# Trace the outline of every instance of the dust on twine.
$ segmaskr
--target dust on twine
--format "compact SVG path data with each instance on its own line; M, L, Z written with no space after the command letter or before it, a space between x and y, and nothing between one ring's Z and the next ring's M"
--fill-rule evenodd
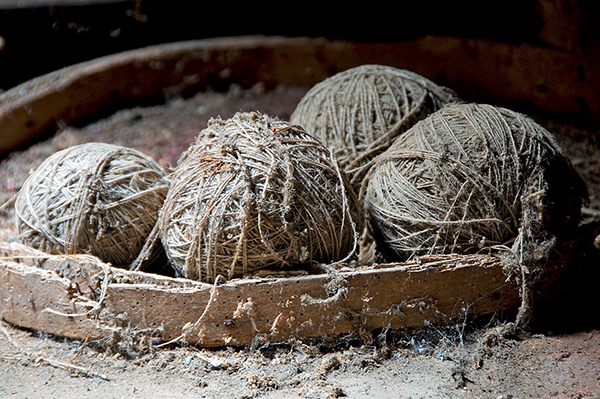
M416 256L435 253L471 253L491 249L502 250L506 273L516 277L520 285L522 302L517 319L520 325L529 325L533 286L541 277L557 236L578 225L582 202L587 193L584 182L571 165L553 136L530 118L507 109L484 104L455 104L447 105L416 124L396 140L392 146L375 160L361 187L360 195L372 234L383 243L382 248L403 260Z
M90 254L116 266L126 267L135 260L154 226L168 189L165 171L151 158L133 149L105 143L87 143L58 151L46 159L27 179L14 200L15 216L19 232L19 240L24 244L50 254Z
M418 121L450 102L458 100L454 92L410 71L383 65L368 64L352 68L336 74L312 87L300 101L290 118L291 123L300 125L307 131L333 150L335 156L355 187L359 186L374 157L387 149L395 139Z
M191 146L181 157L171 177L171 186L157 222L159 236L168 257L175 270L182 276L211 283L220 275L227 279L240 276L259 269L306 265L315 262L341 262L353 255L357 244L357 225L360 213L355 195L344 173L339 167L330 151L298 126L257 112L240 112L229 119L213 118Z

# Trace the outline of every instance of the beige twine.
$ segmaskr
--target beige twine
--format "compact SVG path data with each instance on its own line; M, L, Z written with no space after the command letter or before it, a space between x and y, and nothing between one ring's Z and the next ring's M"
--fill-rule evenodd
M30 175L17 195L14 206L20 241L24 244L50 254L91 254L115 266L126 267L136 258L154 225L168 189L165 172L154 160L138 151L120 146L102 143L87 143L62 150L50 156Z
M368 64L349 69L334 75L314 86L301 100L292 114L290 121L301 126L333 150L342 167L348 174L354 187L359 185L373 158L387 149L394 139L420 120L449 102L456 100L455 93L413 72L382 65L372 65Z
M418 123L403 135L384 153L378 157L365 179L361 193L373 233L383 243L382 248L396 258L403 260L419 255L438 253L472 253L487 248L506 248L509 271L522 281L524 304L530 300L531 283L541 272L557 236L564 235L579 224L581 204L587 195L585 184L570 163L551 134L528 117L506 109L483 104L450 104Z
M344 174L333 159L330 151L298 127L277 119L253 112L238 113L228 120L212 119L193 145L182 156L172 175L172 184L159 217L161 241L173 266L181 276L211 283L220 275L228 279L263 268L297 267L315 262L334 262L346 258L355 251L358 214L357 202Z

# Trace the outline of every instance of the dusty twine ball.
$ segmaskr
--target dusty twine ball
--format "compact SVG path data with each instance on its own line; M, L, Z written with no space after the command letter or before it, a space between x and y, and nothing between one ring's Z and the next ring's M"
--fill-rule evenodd
M384 243L383 247L389 250L401 259L432 253L465 253L477 251L484 247L511 246L520 257L531 243L544 241L549 234L559 234L578 224L582 200L586 194L586 188L580 176L576 173L551 134L528 117L506 109L482 104L450 104L419 122L403 135L384 153L379 156L366 178L361 191L365 209L376 235Z
M333 159L330 151L299 127L257 112L241 112L228 119L213 118L199 135L196 141L180 159L172 177L172 184L159 218L161 240L173 267L182 276L212 283L218 275L228 278L238 277L261 268L277 268L287 265L296 267L315 261L322 262L339 261L352 252L356 241L354 224L358 215L357 204L346 177Z
M46 159L25 181L15 201L16 221L19 232L19 238L22 243L52 254L72 254L85 253L94 255L115 266L126 267L136 258L155 223L168 189L164 170L152 159L136 150L104 143L89 143L71 147L55 153Z
M290 121L304 127L306 131L316 137L333 150L342 167L348 174L353 185L359 184L367 170L369 162L377 155L387 149L394 139L420 120L449 102L456 100L454 92L410 71L382 65L369 65L355 67L336 74L312 87L301 100L291 116Z

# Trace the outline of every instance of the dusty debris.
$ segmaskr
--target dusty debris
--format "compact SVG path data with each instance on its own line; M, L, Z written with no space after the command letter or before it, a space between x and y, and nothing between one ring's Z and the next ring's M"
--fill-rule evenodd
M386 345L387 350L358 349L365 343L355 334L343 334L334 340L327 337L302 340L292 339L288 344L277 345L259 340L252 348L214 349L202 355L210 359L217 367L195 356L197 350L182 340L157 349L155 345L166 342L155 333L163 334L165 326L154 326L140 351L139 340L132 340L134 351L124 337L119 340L113 351L106 349L106 340L91 336L86 343L7 325L12 340L29 349L33 348L47 358L67 362L76 355L76 365L109 378L112 385L100 378L71 378L75 372L19 357L6 336L0 334L0 386L8 392L41 392L51 395L51 390L68 380L71 392L92 390L99 395L166 394L185 392L195 396L238 396L248 388L247 375L265 376L279 382L275 392L303 397L324 397L328 395L359 395L399 396L407 392L435 397L481 397L511 394L526 397L542 391L565 396L584 392L595 394L600 391L593 373L597 354L597 334L586 333L582 341L572 335L540 338L524 335L520 341L505 340L484 352L472 331L460 330L466 316L474 314L482 303L476 300L458 303L455 299L445 304L460 312L459 323L442 330L466 356L471 353L482 354L474 367L469 366L466 376L472 382L457 390L452 370L455 366L451 352L442 347L444 356L435 357L440 348L439 332L430 330L427 334L408 329L402 334L390 326L376 332L372 345ZM297 101L304 88L281 88L279 93L262 92L263 97L256 96L257 92L203 93L187 100L176 100L158 107L140 108L119 113L85 127L68 126L50 141L40 143L26 152L13 154L0 165L0 181L7 182L1 193L4 199L14 194L31 168L54 150L99 137L143 149L168 166L206 123L207 115L231 115L241 108L272 110L272 114L285 115L289 110L280 100L284 91L290 101ZM435 314L426 312L434 306L406 306L415 302L395 303L393 307L375 308L371 292L364 292L357 307L367 318L354 318L354 324L369 327L369 322L394 313L397 317L431 319ZM98 302L104 274L83 268L79 277L50 259L35 260L19 255L18 262L42 264L72 282L67 285L72 294L75 281L82 297ZM596 172L597 146L566 146L568 153L582 160L575 165L587 181L593 181ZM113 301L134 283L142 285L149 283L145 274L111 273L110 286ZM323 353L334 351L341 353L352 348L359 354L347 355L353 360L325 375L320 369ZM225 309L232 315L211 320L226 329L244 319L254 332L250 318L232 319L239 302L237 296L232 307ZM0 214L2 241L14 241L15 233L11 228L13 216L9 210ZM282 333L283 316L257 327L267 337ZM566 126L560 133L560 140L573 143L581 132ZM332 285L331 290L310 294L313 299L326 301L339 291ZM543 360L556 358L552 354L559 350L570 355L552 365L544 365ZM161 286L151 296L144 296L144 304L156 298L167 304ZM185 283L167 288L183 294L193 290L195 286ZM597 207L597 188L594 184L587 220ZM192 320L198 320L210 295L207 290ZM3 376L28 375L26 380L2 381ZM448 259L429 259L437 266L449 266ZM84 313L92 307L82 305L75 303L77 313ZM258 276L267 290L272 280L267 276ZM125 300L114 306L131 308L135 302ZM339 304L345 300L341 295L326 304ZM89 287L78 282L95 275ZM495 324L472 325L485 331ZM131 314L144 314L137 304ZM179 325L172 336L179 337L182 331ZM122 333L127 333L127 325L121 325ZM120 133L128 129L133 133L129 135ZM67 296L64 303L68 303L74 296ZM75 258L71 266L80 265ZM499 311L498 319L507 315ZM443 303L435 306L439 311ZM331 281L331 275L323 283Z

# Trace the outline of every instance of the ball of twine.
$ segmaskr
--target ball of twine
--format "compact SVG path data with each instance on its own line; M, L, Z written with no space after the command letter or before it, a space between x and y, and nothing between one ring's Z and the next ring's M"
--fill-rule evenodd
M126 267L136 258L155 223L168 189L164 170L152 159L136 150L104 143L86 143L57 152L46 159L25 181L15 200L15 210L20 242L51 254L91 254L118 267Z
M161 240L173 267L181 276L212 283L218 275L228 278L238 277L261 268L279 268L286 265L297 267L315 262L333 262L344 259L352 253L356 245L356 221L359 214L355 197L345 176L327 149L299 127L257 112L241 112L228 119L213 118L194 143L182 156L172 176L172 184L159 218Z
M368 64L349 69L336 74L312 87L301 100L292 114L290 120L293 124L299 124L333 150L335 155L343 169L347 172L352 184L356 186L361 182L373 158L387 149L394 139L420 120L450 102L456 100L455 93L413 72L388 66Z
M574 170L551 134L528 117L506 109L483 104L450 104L421 121L400 137L386 152L379 156L366 178L361 191L364 207L376 236L384 243L384 247L402 260L417 255L437 253L467 253L494 246L512 247L522 260L526 251L534 252L533 245L578 224L582 200L586 194L585 184Z

